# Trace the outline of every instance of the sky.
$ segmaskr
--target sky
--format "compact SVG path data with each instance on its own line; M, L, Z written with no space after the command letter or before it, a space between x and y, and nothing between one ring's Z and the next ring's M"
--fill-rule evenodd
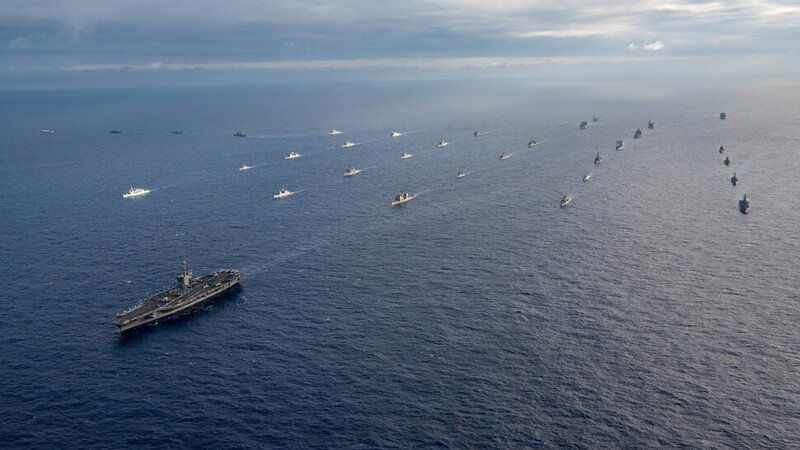
M254 83L345 80L553 77L673 76L678 77L796 77L800 72L800 1L745 0L741 1L673 1L483 0L224 0L3 0L0 4L0 89Z

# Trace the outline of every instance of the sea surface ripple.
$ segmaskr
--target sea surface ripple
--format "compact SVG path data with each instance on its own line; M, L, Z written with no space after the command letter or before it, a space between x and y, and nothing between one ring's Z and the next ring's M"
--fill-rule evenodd
M3 268L0 330L0 443L4 448L117 447L233 448L426 447L478 448L561 447L800 447L800 265L798 187L800 168L800 89L763 86L749 92L667 87L627 96L628 88L544 85L524 82L419 82L266 87L0 92L0 233ZM198 276L222 268L240 269L245 277L239 287L196 312L122 338L108 319L171 285L185 258ZM417 197L393 209L388 204L401 188ZM130 186L152 189L145 197L122 199ZM741 215L736 203L747 191L753 212ZM297 193L279 201L271 198L282 186ZM723 144L734 165L726 168L717 149ZM341 176L350 164L366 170L352 177ZM577 125L594 114L601 118L583 131ZM570 206L558 208L564 193L573 196ZM292 150L304 155L289 162L282 158ZM360 144L346 150L339 147L346 138ZM734 188L729 181L734 169L742 182ZM625 139L624 150L614 151L616 139ZM603 164L592 164L596 151L603 154ZM233 137L238 129L254 138Z

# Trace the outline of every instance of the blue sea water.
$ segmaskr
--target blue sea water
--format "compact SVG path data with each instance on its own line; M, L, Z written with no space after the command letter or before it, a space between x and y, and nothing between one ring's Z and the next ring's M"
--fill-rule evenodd
M4 275L0 281L0 444L4 447L368 447L800 447L800 207L800 90L797 86L756 84L748 88L669 86L635 90L606 83L471 82L336 84L213 88L0 92L0 253ZM185 258L198 276L221 268L241 269L245 278L237 289L200 310L123 338L108 319L172 284ZM394 209L388 205L401 188L417 196ZM122 199L130 186L152 189L145 197ZM741 215L736 202L747 191L753 212ZM270 198L283 186L297 194L279 201ZM580 132L577 125L594 114L602 119ZM354 177L341 176L350 164L364 170ZM567 208L558 207L564 193L574 198ZM282 158L292 150L304 156L289 162ZM339 147L346 138L358 144L346 150ZM734 169L741 182L736 188L729 181ZM616 139L625 139L624 150L614 151ZM638 126L645 136L631 138Z

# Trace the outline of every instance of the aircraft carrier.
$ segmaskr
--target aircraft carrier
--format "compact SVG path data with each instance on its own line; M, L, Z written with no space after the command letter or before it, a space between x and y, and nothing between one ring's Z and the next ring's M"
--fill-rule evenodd
M177 277L179 286L160 293L141 303L132 309L116 316L109 321L120 328L120 332L126 332L171 316L205 301L226 291L239 283L243 277L241 272L233 270L220 271L197 278L192 279L192 271L187 268L186 260L184 261L182 274Z

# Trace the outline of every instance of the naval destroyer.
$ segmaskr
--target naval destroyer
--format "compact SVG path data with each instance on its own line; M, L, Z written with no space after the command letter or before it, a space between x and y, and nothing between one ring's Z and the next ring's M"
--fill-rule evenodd
M176 314L193 306L200 304L205 301L228 290L240 282L243 277L240 271L230 270L219 271L197 278L192 279L192 271L188 269L184 260L182 273L177 277L179 286L160 293L145 301L128 311L120 314L109 321L118 327L122 333L149 324Z

